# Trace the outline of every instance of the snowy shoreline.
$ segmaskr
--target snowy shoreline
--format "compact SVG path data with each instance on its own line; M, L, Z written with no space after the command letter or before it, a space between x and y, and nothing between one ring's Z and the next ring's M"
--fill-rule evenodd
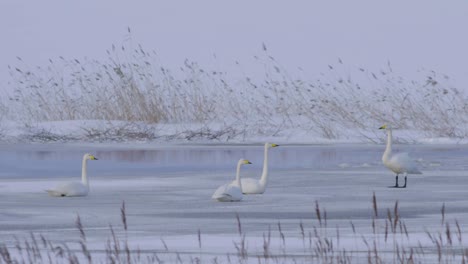
M121 143L125 144L140 143L154 143L195 145L206 144L212 145L221 144L234 144L254 144L264 142L274 142L283 144L383 144L386 136L377 129L364 131L349 129L347 136L333 139L326 138L311 131L299 128L283 129L274 135L259 133L253 130L239 133L231 126L220 124L159 124L153 125L149 124L118 121L78 120L70 121L41 122L34 125L29 125L12 121L3 121L0 126L0 143ZM468 144L468 138L430 137L423 131L395 130L395 141L399 144L455 145L462 144Z

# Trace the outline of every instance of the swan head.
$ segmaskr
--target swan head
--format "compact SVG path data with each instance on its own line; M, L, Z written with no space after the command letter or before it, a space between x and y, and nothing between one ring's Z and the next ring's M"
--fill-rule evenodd
M264 145L268 148L278 147L280 145L273 143L267 143Z
M87 153L87 154L84 155L84 158L87 160L98 160L95 156Z
M379 129L383 129L387 130L390 129L390 126L386 124L384 124L384 125L379 128Z
M245 159L240 159L239 162L239 164L244 165L248 164L252 164L249 160Z

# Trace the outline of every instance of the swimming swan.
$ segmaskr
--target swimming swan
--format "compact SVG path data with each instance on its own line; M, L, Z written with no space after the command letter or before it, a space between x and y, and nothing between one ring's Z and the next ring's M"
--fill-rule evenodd
M268 149L273 147L277 147L280 145L275 144L265 143L264 150L264 156L263 171L260 179L259 180L251 178L241 178L241 180L242 190L243 194L263 194L265 191L268 181Z
M400 153L392 155L392 130L390 126L384 125L378 129L385 129L387 132L387 143L385 151L383 154L382 159L384 165L396 174L396 181L395 186L390 186L397 188L406 188L407 184L407 174L423 174L417 168L413 160L409 157L408 153ZM398 178L399 174L404 174L405 180L404 186L400 187L398 183Z
M237 167L236 180L232 183L228 183L219 187L214 193L212 197L212 199L214 199L221 202L229 202L238 201L242 200L243 196L242 191L241 192L242 188L240 177L240 167L245 164L252 164L251 162L245 159L240 159L238 162Z
M87 160L99 160L91 154L86 154L83 156L82 167L82 182L73 182L61 184L55 187L55 189L50 190L46 190L50 196L58 197L62 197L67 196L67 197L78 196L87 196L89 189L89 184L87 176Z

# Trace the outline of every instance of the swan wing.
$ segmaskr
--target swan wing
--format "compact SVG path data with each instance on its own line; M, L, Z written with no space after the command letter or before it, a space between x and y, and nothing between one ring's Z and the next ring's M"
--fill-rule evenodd
M50 195L48 196L59 197L64 196L66 195L61 192L54 190L44 190Z
M67 183L61 184L50 190L46 190L49 194L51 196L85 196L87 195L89 190L88 189L85 185L79 182L69 182L71 183Z
M408 153L400 153L393 155L390 160L390 164L397 170L401 173L416 174L423 174L418 169L414 160L410 157Z
M242 193L239 187L235 186L230 183L229 183L219 187L212 196L213 199L224 202L229 201L240 201L242 198Z
M217 188L217 189L212 196L213 199L218 199L218 198L223 196L224 192L225 194L227 189L229 185L230 184L227 184L223 185Z
M265 186L262 186L262 185L259 180L252 178L241 178L242 192L244 194L263 194L265 190ZM234 181L230 183L230 185L237 186L237 185L236 181Z
M242 178L241 180L242 188L242 192L245 194L260 194L264 193L265 189L265 187L261 185L260 181L256 179L250 178Z

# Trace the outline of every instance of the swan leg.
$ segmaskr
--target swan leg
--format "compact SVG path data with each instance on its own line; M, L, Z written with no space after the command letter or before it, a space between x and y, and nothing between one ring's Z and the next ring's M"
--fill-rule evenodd
M405 177L404 180L405 178L404 186L400 187L402 188L406 188L407 182L407 176L405 173Z
M391 186L388 188L399 188L398 180L398 176L399 176L397 173L395 180L395 186Z

